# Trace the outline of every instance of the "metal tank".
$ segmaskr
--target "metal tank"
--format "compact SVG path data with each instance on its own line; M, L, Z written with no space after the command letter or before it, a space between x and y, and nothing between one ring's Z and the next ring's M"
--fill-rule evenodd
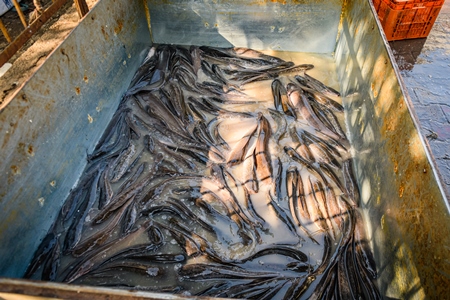
M368 242L373 249L379 275L378 284L383 297L407 299L446 298L450 284L450 225L449 206L441 185L436 167L428 146L419 132L418 121L371 2L367 0L237 0L171 0L100 0L97 4L22 88L2 105L0 112L0 274L0 291L43 296L100 299L132 298L177 299L178 296L141 292L135 292L51 283L40 283L19 279L23 274L35 250L55 219L62 204L79 177L86 164L86 154L91 152L105 129L132 77L153 43L162 43L249 47L259 50L276 50L330 54L334 57L344 103L348 131L355 155L355 172L361 193L363 214L367 222Z

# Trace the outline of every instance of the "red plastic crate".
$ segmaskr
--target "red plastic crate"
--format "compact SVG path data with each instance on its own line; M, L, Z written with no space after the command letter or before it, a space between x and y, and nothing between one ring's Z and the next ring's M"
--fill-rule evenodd
M388 41L427 37L437 17L444 2L444 0L376 0L372 0Z

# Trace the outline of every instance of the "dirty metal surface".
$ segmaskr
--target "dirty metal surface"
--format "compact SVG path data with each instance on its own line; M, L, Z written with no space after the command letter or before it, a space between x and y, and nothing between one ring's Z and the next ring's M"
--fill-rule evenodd
M438 173L429 150L419 131L419 127L416 115L402 81L386 40L381 40L380 34L382 30L373 14L369 16L365 12L370 1L352 0L345 12L336 51L336 60L343 93L348 96L344 100L348 114L346 119L355 153L356 176L360 186L364 213L367 220L370 237L368 241L373 247L379 274L379 281L382 294L388 297L404 299L443 298L448 294L450 267L448 263L450 243L450 219L448 207L443 188L438 179Z
M150 46L147 23L144 14L134 13L143 10L143 1L104 0L99 2L80 24L54 52L37 72L0 112L0 203L0 245L0 275L10 277L21 277L34 251L56 217L57 212L85 166L86 154L91 152L96 143L117 107L121 95L127 88L132 76L143 58L142 51Z
M319 17L314 5L324 5L323 15L332 4L339 12L337 22L332 14L328 24L321 29L334 33L321 40L322 35L316 31L313 37L320 40L309 45L292 39L288 42L298 51L318 51L319 45L324 51L334 52L347 114L346 118L356 157L355 169L361 190L364 213L368 221L370 234L368 242L374 248L382 294L394 298L446 298L449 279L450 219L442 187L439 182L433 160L419 131L417 119L386 41L381 38L381 30L368 0L346 0L340 23L340 5L335 1L307 1L251 1L247 13L252 12L252 6L279 11L304 2L309 10L301 12L313 19ZM0 247L0 275L15 278L21 275L35 249L55 218L56 213L84 167L79 164L93 148L117 106L120 94L124 91L142 57L141 53L150 43L143 1L103 0L94 7L85 19L44 65L39 72L40 76L34 76L6 108L0 112L0 176L5 185L0 186L0 243L7 246ZM228 23L222 23L220 17L205 20L212 5L201 8L194 6L198 1L188 1L195 9L187 10L187 18L198 18L189 28L186 20L164 28L156 13L163 8L180 2L147 0L151 15L151 25L155 42L193 43L224 46L229 45L289 49L273 40L284 40L284 33L293 34L295 27L284 28L281 33L282 20L268 28L257 13L254 25L249 20L238 23L230 14ZM238 24L238 31L233 35L232 23ZM204 24L214 25L217 20L218 30ZM79 291L89 293L89 288L83 287ZM171 14L166 12L165 17L171 21ZM176 10L178 18L184 10ZM223 6L232 1L220 1ZM253 29L257 23L261 28Z
M447 198L450 198L450 83L450 1L445 1L428 38L390 42L390 44L399 67L421 125L421 132L428 142L438 165L443 184L447 193Z
M334 51L342 4L342 0L284 0L280 1L256 0L249 1L241 0L198 1L194 0L185 1L175 0L171 1L157 0L148 0L153 38L155 43L166 43L194 45L208 45L224 47L234 46L241 47L248 47L259 50L278 50L302 52L329 53Z

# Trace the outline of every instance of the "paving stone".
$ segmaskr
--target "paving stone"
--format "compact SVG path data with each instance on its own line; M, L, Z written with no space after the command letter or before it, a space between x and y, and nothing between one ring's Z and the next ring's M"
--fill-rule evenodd
M447 156L449 159L449 165L450 163L450 153L447 147L445 146L448 146L448 141L438 140L439 139L434 140L429 138L427 138L429 144L432 149L434 158L437 159L445 159Z
M441 108L447 120L447 122L449 122L450 124L450 98L449 101L448 105L441 105Z
M437 126L433 126L433 128L432 130L436 132L438 135L438 139L446 141L450 140L450 124L443 124L435 122L432 122ZM449 149L448 147L447 149Z
M443 123L447 123L448 122L446 117L441 107L441 105L437 104L433 104L429 105L415 105L415 110L418 117L421 122L425 120L431 120Z

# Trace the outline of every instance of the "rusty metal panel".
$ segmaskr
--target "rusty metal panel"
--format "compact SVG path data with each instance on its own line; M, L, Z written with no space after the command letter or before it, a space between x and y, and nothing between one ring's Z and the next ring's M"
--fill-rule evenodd
M344 100L347 114L346 118L351 140L355 153L356 176L361 190L362 201L370 235L369 242L373 248L379 273L379 282L382 295L393 298L406 299L442 299L448 296L448 288L450 284L450 264L448 264L450 244L450 219L447 199L438 178L438 173L427 145L420 134L418 121L389 47L370 1L362 0L350 0L345 7L335 55L342 93L347 96Z
M142 56L150 45L148 28L145 15L136 13L144 10L143 1L109 0L101 0L93 9L4 108L0 112L0 207L0 275L11 277L21 277L34 251L54 220L60 207L85 166L86 152L91 152L118 105L121 95L127 88L133 74L142 60Z
M196 45L208 45L224 47L232 46L247 47L262 50L278 50L302 52L329 53L334 52L342 4L342 0L254 0L250 1L242 0L191 0L187 1L181 0L166 1L162 0L148 0L153 38L155 43L166 43Z

